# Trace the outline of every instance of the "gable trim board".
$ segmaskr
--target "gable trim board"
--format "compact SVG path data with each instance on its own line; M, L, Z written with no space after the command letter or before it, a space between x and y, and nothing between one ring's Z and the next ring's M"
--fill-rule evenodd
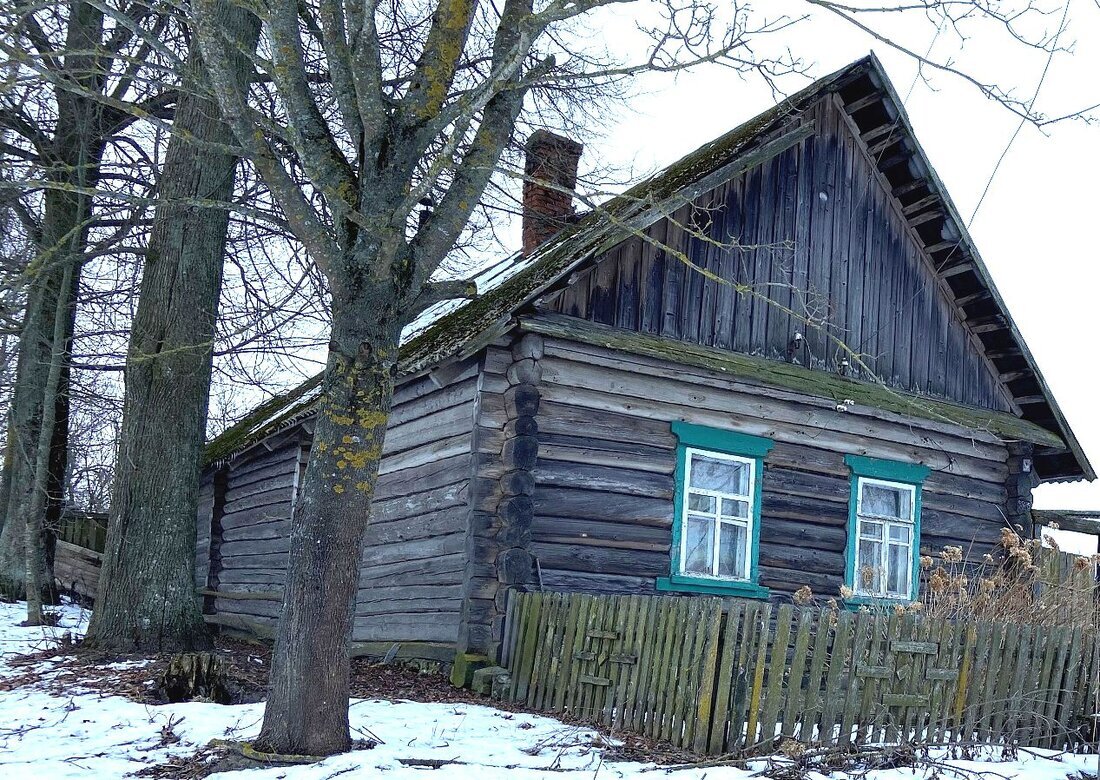
M582 271L594 266L604 253L714 187L803 141L812 131L800 114L820 99L835 94L847 120L870 149L879 172L932 267L984 359L997 376L1026 434L1017 436L1037 443L1035 470L1044 482L1095 478L1095 473L1034 361L946 191L915 138L904 107L873 54L817 82L606 203L517 264L518 270L502 284L442 317L403 346L400 372L410 378L475 354L516 327L518 317L530 312L540 299L570 286ZM278 401L273 401L210 444L209 460L223 459L310 415L320 386L315 378ZM921 405L944 403L920 395Z

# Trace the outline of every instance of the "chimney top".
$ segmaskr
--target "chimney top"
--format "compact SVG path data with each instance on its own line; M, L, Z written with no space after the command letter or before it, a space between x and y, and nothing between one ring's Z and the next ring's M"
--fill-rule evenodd
M525 146L526 153L522 208L523 255L529 255L540 245L557 233L573 215L572 201L576 183L578 165L584 144L545 130L536 130L528 139Z

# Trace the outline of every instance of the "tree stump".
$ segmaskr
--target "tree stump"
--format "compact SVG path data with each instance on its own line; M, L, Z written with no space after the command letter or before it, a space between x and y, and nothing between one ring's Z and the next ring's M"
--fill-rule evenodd
M163 697L170 703L176 703L195 700L201 700L224 704L230 704L234 699L234 687L228 677L226 667L221 657L213 653L202 653L186 653L173 656L161 677L159 689Z

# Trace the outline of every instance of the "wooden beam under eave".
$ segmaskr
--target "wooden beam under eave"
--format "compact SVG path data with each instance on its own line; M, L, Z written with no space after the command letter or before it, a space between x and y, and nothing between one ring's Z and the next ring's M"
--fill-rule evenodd
M983 289L964 296L956 297L955 304L961 307L987 300L992 298L991 292L987 289Z
M938 242L938 243L925 246L925 250L929 255L948 249L953 249L958 247L962 244L960 239L952 239Z
M919 188L927 185L927 182L921 178L917 178L912 181L893 187L891 191L895 198L899 198Z
M860 138L865 144L869 144L889 133L896 131L898 128L896 122L892 121L884 121L884 122L873 124L868 123L866 127L857 124Z
M938 270L939 275L944 278L948 278L965 273L975 271L973 263L968 260L967 261Z
M881 103L882 99L882 94L876 90L867 95L844 105L844 109L850 114L852 114L877 103Z
M933 209L924 213L908 218L908 222L911 227L915 228L925 223L938 219L942 220L946 219L945 213L939 209Z
M916 214L933 205L942 203L942 200L938 194L930 194L919 199L913 203L902 207L903 214L907 217Z
M1046 404L1049 402L1045 396L1046 395L1039 394L1035 395L1021 396L1014 397L1015 402L1020 405Z

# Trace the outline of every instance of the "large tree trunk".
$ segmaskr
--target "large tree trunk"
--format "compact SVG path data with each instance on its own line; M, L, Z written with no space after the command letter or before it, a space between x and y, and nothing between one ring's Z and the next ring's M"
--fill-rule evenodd
M292 519L290 552L281 619L276 636L264 722L257 746L268 753L326 755L349 749L349 650L364 535L369 516L392 397L398 354L400 325L378 321L391 306L375 305L364 297L347 301L333 300L333 328L323 392L309 462Z
M160 197L147 254L127 362L123 425L98 597L87 640L90 645L119 652L138 650L175 651L207 647L211 643L196 599L194 573L197 507L201 460L208 409L212 354L228 224L228 210L185 204L183 199L228 202L232 198L237 156L201 143L232 146L235 138L222 122L215 102L199 96L195 76L202 68L194 52L175 117L175 130L160 177ZM232 38L255 46L260 26L257 16L235 7L225 15ZM239 79L246 84L250 73L246 57L239 56Z

